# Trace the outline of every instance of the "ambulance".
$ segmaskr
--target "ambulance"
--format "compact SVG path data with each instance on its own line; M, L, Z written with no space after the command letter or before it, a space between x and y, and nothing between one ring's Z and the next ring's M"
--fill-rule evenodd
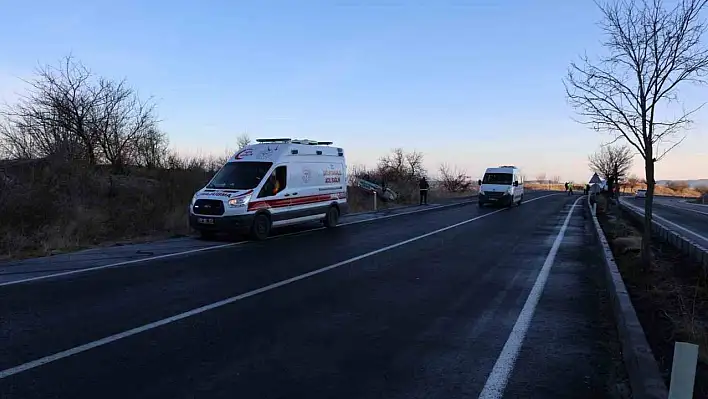
M265 240L274 227L317 221L329 228L335 228L341 215L347 213L347 171L343 149L332 146L332 142L280 138L270 139L259 139L235 153L215 175L208 184L194 195L189 206L189 225L207 239L221 232L236 233L247 232L256 240Z
M478 202L478 206L482 207L487 204L494 204L509 207L522 204L524 192L523 187L523 178L519 169L514 166L504 165L499 167L487 168L486 170L483 179L478 180L479 187Z

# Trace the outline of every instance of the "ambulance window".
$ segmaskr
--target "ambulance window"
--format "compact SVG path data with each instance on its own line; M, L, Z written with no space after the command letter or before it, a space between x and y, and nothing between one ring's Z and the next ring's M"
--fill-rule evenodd
M273 171L264 185L259 194L258 198L264 197L273 196L285 189L287 182L287 170L286 166L279 166Z

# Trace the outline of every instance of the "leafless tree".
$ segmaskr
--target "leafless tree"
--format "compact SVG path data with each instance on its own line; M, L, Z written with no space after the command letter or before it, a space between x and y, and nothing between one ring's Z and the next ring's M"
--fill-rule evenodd
M623 138L636 149L644 159L646 178L648 182L642 253L644 268L650 267L652 206L655 183L655 163L684 139L682 133L692 123L691 116L700 107L682 111L675 114L665 107L677 101L678 88L685 83L704 83L703 77L708 70L708 52L701 42L706 26L700 15L708 0L678 0L668 9L662 0L616 0L599 5L604 17L601 25L606 38L603 44L608 54L593 61L585 55L578 63L572 63L564 82L569 103L579 112L581 122L599 131L606 131L616 135L615 140Z
M630 148L625 145L621 146L602 146L600 150L588 157L590 169L601 176L607 181L608 189L611 192L627 174L631 168L633 155Z
M461 192L468 191L472 185L472 180L467 174L455 167L451 167L445 164L441 164L438 171L440 172L442 181L441 182L444 189L450 192Z
M82 158L93 164L96 164L96 141L89 124L91 113L99 102L102 94L93 88L90 83L92 75L89 70L70 56L64 59L58 67L47 66L38 68L36 79L26 82L29 86L28 92L22 96L16 104L3 112L12 125L11 136L4 135L5 145L26 148L17 148L12 152L21 153L30 157L55 155L73 159Z
M546 173L538 173L536 176L536 178L537 182L541 183L545 183L546 181Z
M136 159L147 154L138 154L141 141L146 135L148 141L166 137L153 134L156 128L154 106L151 101L141 101L136 92L123 81L114 81L96 76L71 55L62 60L58 66L45 66L38 69L36 77L26 82L29 87L27 93L22 96L17 103L6 107L2 112L7 121L0 131L0 141L4 151L16 158L29 158L52 157L68 160L84 159L91 164L106 162L118 167L128 163L141 163Z
M135 154L135 160L137 165L149 168L165 167L167 158L167 150L168 141L165 133L154 127L152 127L139 137L136 143Z
M418 179L426 174L423 165L423 154L419 152L415 151L407 153L401 148L395 148L389 154L380 158L378 166L378 173L384 181L410 181Z
M252 143L251 139L248 133L243 133L237 137L237 150L240 150L244 148Z
M627 184L631 191L632 190L633 191L639 184L640 183L640 179L639 177L635 175L632 175L627 178Z
M154 105L149 101L142 101L134 91L125 85L125 81L117 83L101 79L99 83L100 90L103 94L101 100L94 110L90 125L95 131L93 135L96 139L103 160L118 168L133 161L137 155L138 145L141 139L145 136L152 134L150 139L154 140L159 137L153 134L156 124L154 113Z
M554 175L552 179L552 182L555 184L559 184L561 181L561 177L558 175Z

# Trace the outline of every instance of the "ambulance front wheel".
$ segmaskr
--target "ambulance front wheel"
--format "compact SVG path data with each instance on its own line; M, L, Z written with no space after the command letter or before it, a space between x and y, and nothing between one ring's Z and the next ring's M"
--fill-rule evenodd
M270 233L271 227L272 226L270 218L265 214L262 213L255 216L251 229L251 237L254 239L259 241L267 239Z
M324 219L324 223L325 227L330 228L331 228L335 227L338 223L339 215L339 211L337 207L333 206L331 206L328 210L326 214Z

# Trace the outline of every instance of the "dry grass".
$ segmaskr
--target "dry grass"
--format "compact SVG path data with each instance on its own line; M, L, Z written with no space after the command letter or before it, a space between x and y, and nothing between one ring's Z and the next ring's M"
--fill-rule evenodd
M684 256L669 245L658 242L653 243L653 264L650 272L643 272L640 262L641 232L635 224L627 220L614 208L606 214L598 217L611 244L618 266L629 291L655 356L661 367L667 382L670 374L674 341L690 342L699 345L699 353L700 361L696 378L697 383L695 397L708 398L708 280L706 274L700 265Z
M530 183L524 183L524 189L532 190L553 191L565 191L565 187L564 184L552 184ZM583 190L583 187L579 185L574 185L573 188L574 191Z
M700 196L700 192L692 188L676 191L666 186L658 185L655 188L655 194L665 196L698 197ZM524 188L530 190L557 191L565 191L564 184L551 184L529 183L524 183ZM634 193L639 189L646 189L646 185L639 185L631 189L625 187L622 192L630 193ZM574 191L583 191L583 186L576 184L572 187Z
M162 237L186 234L189 230L187 219L187 205L194 192L205 184L209 176L202 171L130 170L128 174L116 175L103 168L92 168L82 165L54 165L44 162L4 164L5 172L13 178L3 182L0 191L0 255L15 257L44 255L118 241L149 237Z
M143 241L190 234L187 206L193 194L207 182L211 174L202 170L176 170L132 168L121 174L112 173L109 168L74 164L52 164L46 161L0 162L0 258L19 258L47 255L90 247L117 243ZM396 202L378 202L377 209L383 209L418 203L417 183L392 187L403 196ZM357 189L349 188L349 201L351 212L373 211L373 200L370 194ZM461 196L468 196L473 192L449 193L436 189L430 192L428 202L434 203Z

